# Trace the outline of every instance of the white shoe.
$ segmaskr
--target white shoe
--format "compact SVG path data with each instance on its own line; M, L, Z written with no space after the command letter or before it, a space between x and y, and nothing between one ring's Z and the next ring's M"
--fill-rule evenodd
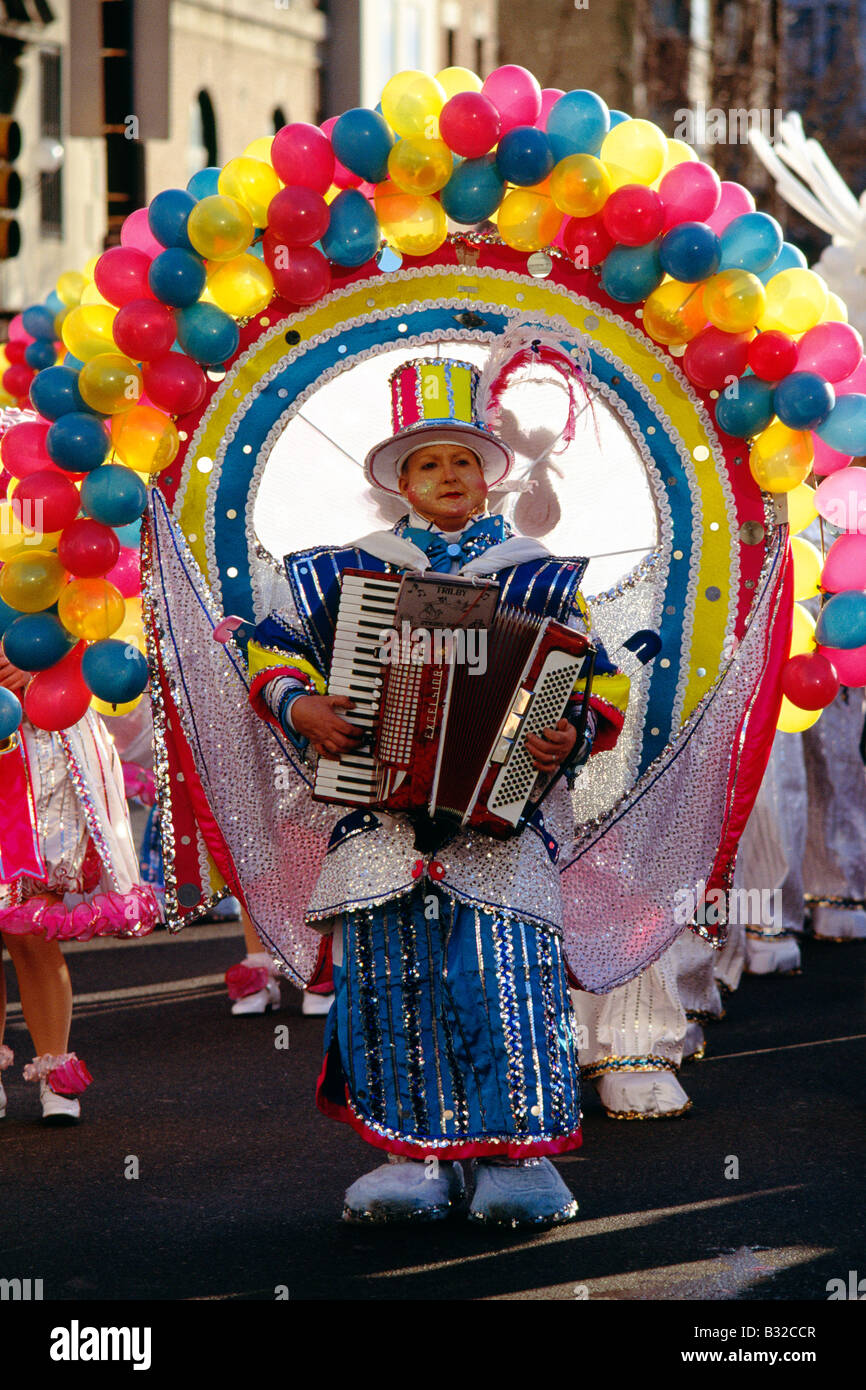
M641 1119L674 1118L683 1114L692 1106L689 1097L671 1071L606 1072L596 1082L600 1098L609 1117L617 1119Z
M782 934L777 936L755 937L747 935L746 942L746 969L748 973L758 975L799 971L802 964L799 944L791 935Z
M334 999L334 993L325 995L303 991L301 1015L310 1016L320 1016L328 1014Z
M279 986L275 980L269 980L264 988L254 993L243 997L235 1001L231 1009L232 1015L260 1015L265 1013L269 1010L276 1010L280 1008L281 1002Z
M77 1097L61 1095L53 1091L48 1084L47 1079L41 1079L40 1084L40 1099L42 1107L42 1122L55 1126L71 1125L79 1122L81 1117L80 1103Z

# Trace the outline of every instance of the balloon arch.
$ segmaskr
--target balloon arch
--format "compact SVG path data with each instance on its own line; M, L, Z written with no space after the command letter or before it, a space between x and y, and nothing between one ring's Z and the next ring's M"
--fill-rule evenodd
M746 632L780 544L778 498L787 496L793 532L820 514L844 531L825 560L806 540L794 539L795 598L833 591L816 628L806 609L795 608L793 655L781 672L783 729L807 728L843 682L866 683L866 567L853 456L866 450L866 363L844 307L742 186L724 182L684 143L607 105L592 91L543 91L526 69L505 65L483 81L466 69L398 73L383 89L380 109L352 109L321 127L290 124L218 169L205 169L126 219L119 246L60 278L54 291L13 321L1 379L6 403L34 409L2 437L3 500L0 504L0 627L9 659L36 673L24 705L34 724L55 729L78 720L92 701L107 712L130 707L145 687L136 568L137 530L151 484L151 511L169 516L224 614L253 614L261 606L260 557L251 521L255 490L270 451L294 411L326 381L379 351L442 341L492 342L518 316L554 326L567 350L581 334L590 344L590 385L617 412L642 455L660 522L645 619L662 637L664 653L646 677L637 771L644 770L718 683Z

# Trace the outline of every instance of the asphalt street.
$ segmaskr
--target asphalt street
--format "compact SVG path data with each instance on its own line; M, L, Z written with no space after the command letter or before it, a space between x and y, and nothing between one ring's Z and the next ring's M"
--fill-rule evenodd
M726 1020L708 1025L707 1057L681 1073L694 1107L684 1118L651 1123L608 1120L591 1085L586 1086L584 1147L557 1163L581 1204L581 1221L544 1234L490 1235L456 1219L430 1227L357 1229L339 1221L344 1188L380 1160L351 1130L320 1115L313 1103L324 1020L300 1016L298 994L286 988L281 1013L241 1019L231 1017L221 974L244 955L240 927L187 927L176 937L160 931L144 942L77 945L67 953L77 999L71 1046L86 1060L96 1080L83 1099L83 1124L59 1131L40 1125L37 1091L20 1080L20 1067L33 1053L19 1009L12 1003L6 1041L16 1049L17 1066L5 1075L10 1107L0 1126L3 1219L0 1237L0 1277L42 1279L45 1300L496 1300L828 1300L828 1281L866 1274L862 1189L866 1127L863 1080L866 1057L866 945L806 943L802 975L747 978L727 1003ZM10 999L18 998L7 957Z

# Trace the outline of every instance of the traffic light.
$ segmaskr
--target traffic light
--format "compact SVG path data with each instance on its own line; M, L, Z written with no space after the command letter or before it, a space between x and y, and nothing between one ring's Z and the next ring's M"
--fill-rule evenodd
M21 196L21 178L13 166L21 151L21 133L19 123L8 115L0 115L0 260L16 257L20 249L20 229L18 221L9 214L18 208Z

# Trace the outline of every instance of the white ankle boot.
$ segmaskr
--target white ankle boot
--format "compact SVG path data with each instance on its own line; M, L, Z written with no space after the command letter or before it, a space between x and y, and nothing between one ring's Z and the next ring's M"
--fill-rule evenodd
M77 1123L82 1116L78 1097L93 1080L85 1064L73 1052L58 1055L44 1054L36 1057L23 1068L24 1081L39 1081L43 1122L52 1125L67 1125Z
M231 1012L233 1016L259 1015L271 1010L279 1009L281 1002L279 985L273 974L273 958L267 953L262 952L247 955L242 962L226 971L225 978L229 997L233 1001Z
M81 1117L80 1103L77 1097L58 1094L51 1089L46 1078L40 1081L40 1100L42 1108L42 1121L53 1126L59 1126L75 1124L79 1122Z

